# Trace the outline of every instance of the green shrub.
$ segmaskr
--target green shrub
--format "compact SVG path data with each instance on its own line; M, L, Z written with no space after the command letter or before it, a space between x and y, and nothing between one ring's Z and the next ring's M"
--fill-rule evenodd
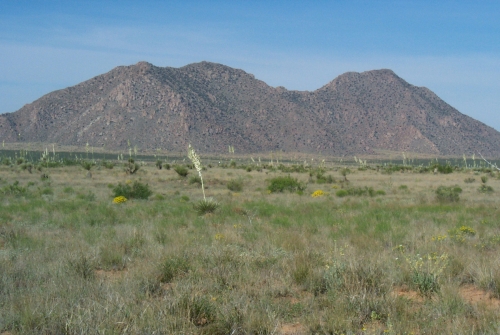
M344 189L341 189L337 191L336 194L339 197L344 197L350 194Z
M493 193L494 191L492 187L488 185L484 184L483 184L479 187L478 191L481 193Z
M129 199L148 199L152 195L152 191L150 189L148 184L144 184L137 181L135 181L132 185L119 183L118 185L113 188L113 197L123 196Z
M438 172L441 173L445 174L449 174L453 172L453 167L449 164L444 165L438 164L436 164L432 167L435 169L437 168Z
M189 178L189 184L197 184L201 186L201 184L202 182L200 177L198 176L193 176Z
M306 187L296 179L289 176L285 176L287 177L277 177L270 180L270 185L269 183L268 190L272 193L288 191L291 192L303 191Z
M235 179L228 181L227 186L228 189L234 192L241 192L243 188L243 182L240 180L233 180Z
M176 165L174 168L174 170L178 175L182 177L186 177L188 174L188 169L184 166L180 165Z
M436 191L436 199L440 202L458 202L459 200L459 195L462 191L462 190L459 186L455 185L456 186L439 186Z
M107 161L103 160L105 161L102 161L102 166L103 166L108 169L113 169L115 164L113 162Z
M22 196L27 194L28 192L27 188L20 185L19 181L16 180L13 184L9 185L6 186L1 189L0 188L1 193L6 194L4 195Z
M324 175L323 171L321 171L316 174L316 183L321 184L331 184L335 182L335 179L330 175Z
M203 215L210 213L214 213L220 206L216 201L211 198L207 198L201 200L194 204L194 208L198 215L202 216Z
M161 160L157 160L155 164L156 167L160 170L162 169L163 165L162 161Z
M81 165L85 170L90 171L94 165L94 163L90 161L83 161L82 160Z

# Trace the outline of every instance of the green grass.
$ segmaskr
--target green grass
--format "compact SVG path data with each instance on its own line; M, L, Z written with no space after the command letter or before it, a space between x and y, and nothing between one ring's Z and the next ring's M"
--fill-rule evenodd
M15 171L6 165L0 168L0 206L0 333L23 334L131 333L236 334L281 333L285 326L297 325L297 333L407 334L412 333L495 333L500 325L497 310L486 303L476 304L461 293L464 287L471 287L496 299L500 297L500 273L492 256L500 252L499 199L477 191L478 184L464 183L465 173L437 174L417 174L395 172L389 176L371 169L349 173L349 186L362 196L337 197L330 184L321 185L328 195L316 198L308 196L318 188L317 182L307 183L308 173L275 171L268 174L236 168L210 168L203 174L207 184L207 196L214 197L220 205L216 212L201 216L193 206L200 197L200 190L189 185L189 179L180 179L174 170L158 170L153 164L142 167L133 177L114 169L93 167L93 179L85 178L80 166L49 169L50 182L40 182L39 176ZM132 185L137 182L150 186L152 193L163 196L113 204L113 191L107 185ZM405 258L416 260L419 255L449 256L441 272L420 268L418 273ZM303 196L285 192L265 192L278 176L297 184L305 191ZM435 202L437 185L445 185L452 194L455 183L463 189L457 202ZM237 194L229 191L227 185L232 180L245 180L245 191ZM385 191L386 195L370 197L369 189ZM487 184L498 190L500 181L491 177ZM181 201L181 194L194 201ZM429 201L419 201L419 195L424 195Z

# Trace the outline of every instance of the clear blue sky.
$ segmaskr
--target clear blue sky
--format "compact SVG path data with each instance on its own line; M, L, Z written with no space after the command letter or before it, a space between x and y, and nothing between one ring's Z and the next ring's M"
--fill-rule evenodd
M121 65L129 65L144 60L159 66L177 67L205 60L243 69L272 86L282 86L296 90L315 90L345 72L389 68L413 85L426 86L459 111L500 130L500 1L375 1L259 1L104 1L82 0L46 1L1 0L0 5L0 113L12 112L54 90L77 84Z

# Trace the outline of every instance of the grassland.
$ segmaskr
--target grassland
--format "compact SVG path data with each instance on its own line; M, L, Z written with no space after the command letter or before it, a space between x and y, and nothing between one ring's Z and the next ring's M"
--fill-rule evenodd
M130 176L119 163L111 169L98 164L87 171L79 165L47 168L31 173L17 165L0 165L0 334L439 334L496 334L500 332L500 271L498 255L500 248L500 180L497 172L483 169L458 169L446 174L425 170L376 167L350 168L350 174L340 166L314 167L266 166L230 164L208 167L203 172L206 196L215 198L220 205L216 212L200 216L192 207L204 196L192 168L184 179L172 169L157 169L152 161ZM132 185L136 182L148 185L153 194L147 200L131 199L121 203L113 203L116 185ZM273 178L289 176L303 186L298 192L271 193L268 188ZM455 186L462 188L458 202L436 201L438 186ZM487 177L486 183L493 191L481 190L481 177ZM341 197L335 195L342 190L358 190Z

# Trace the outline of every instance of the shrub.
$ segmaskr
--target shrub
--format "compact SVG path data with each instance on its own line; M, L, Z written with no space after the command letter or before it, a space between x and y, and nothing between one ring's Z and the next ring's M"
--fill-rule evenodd
M492 187L488 185L484 184L481 184L481 185L478 190L481 193L493 193L494 191Z
M116 199L116 197L122 196L128 199L148 199L152 195L152 191L150 189L148 184L144 184L137 181L135 181L132 185L128 184L123 184L119 183L118 185L113 188L113 195Z
M155 164L156 167L160 170L162 169L163 165L162 161L161 160L157 160Z
M134 159L131 158L130 157L128 161L125 165L125 172L128 174L134 174L138 171L140 167L139 164L135 163Z
M8 185L0 189L1 193L8 195L19 196L26 195L28 192L27 188L20 185L19 181L15 181L12 185Z
M336 181L335 180L331 175L324 175L323 171L320 170L320 171L316 173L316 183L321 184L332 184Z
M221 206L214 199L210 198L206 198L201 200L194 204L194 208L198 214L199 215L201 216L209 213L213 213Z
M345 189L341 189L337 191L336 194L339 197L344 197L348 195L348 193Z
M471 177L464 179L464 182L467 183L471 183L475 182L475 179Z
M184 166L180 165L176 165L174 168L174 170L178 175L182 177L186 177L188 174L188 169Z
M296 179L289 176L285 176L287 177L277 177L270 180L270 185L269 183L268 190L272 193L288 191L291 192L303 191L305 190L305 186Z
M107 161L102 161L102 164L105 168L109 169L113 169L115 164L113 162Z
M453 167L449 164L444 165L438 164L437 164L433 166L433 168L438 170L439 173L448 174L453 172Z
M459 195L462 191L462 190L459 186L455 185L456 186L439 186L436 191L436 199L440 202L458 202L459 200Z
M90 171L94 165L94 163L90 161L83 161L82 160L81 165L85 170Z
M234 192L241 192L243 188L243 182L240 180L233 180L235 179L228 181L227 186L228 189Z
M193 176L189 178L189 184L197 184L201 186L201 178L198 176Z

